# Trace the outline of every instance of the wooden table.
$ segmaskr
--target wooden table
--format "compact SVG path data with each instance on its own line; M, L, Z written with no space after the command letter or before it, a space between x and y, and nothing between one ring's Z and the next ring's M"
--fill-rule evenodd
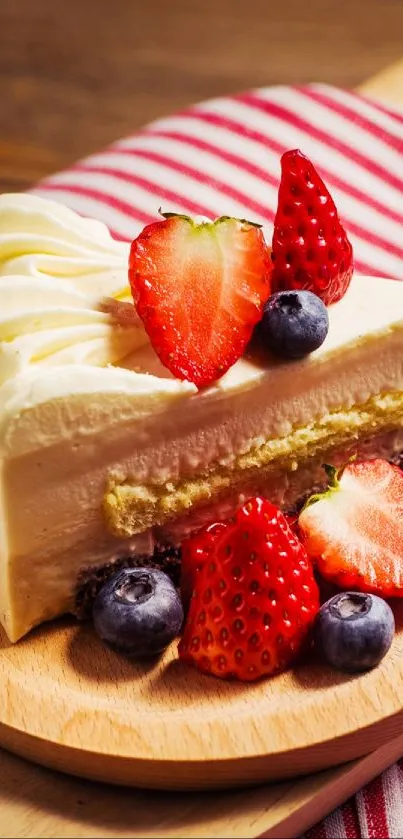
M127 0L0 0L0 190L22 189L49 172L54 171L132 131L148 121L199 100L255 86L318 80L352 88L401 56L403 22L403 0L311 0Z
M1 106L0 189L22 189L34 180L153 118L195 100L253 85L319 79L352 86L398 54L403 21L403 3L383 1L380 15L379 0L366 0L364 16L361 0L350 0L340 21L340 3L313 1L306 12L294 0L282 0L280 10L266 0L216 0L195 4L173 0L145 0L142 6L135 0L68 0L0 0L0 65L7 80ZM366 757L334 770L300 780L245 791L182 795L115 789L63 776L31 765L4 752L0 752L0 837L193 837L288 837L298 835L403 754L403 735ZM397 102L402 99L403 65L383 72L365 86L365 91Z

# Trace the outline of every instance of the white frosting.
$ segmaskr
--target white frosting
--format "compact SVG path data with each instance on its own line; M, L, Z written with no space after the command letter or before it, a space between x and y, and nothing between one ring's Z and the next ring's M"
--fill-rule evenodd
M287 434L293 425L305 421L313 407L302 400L310 389L322 401L321 410L343 406L355 399L365 401L374 391L364 374L354 385L354 392L327 372L321 398L316 387L324 364L335 372L343 363L343 353L355 346L363 356L362 338L401 325L403 317L403 288L390 281L355 277L344 299L329 308L330 330L322 347L302 362L282 363L266 357L261 363L243 357L216 384L199 394L191 383L177 381L159 361L129 300L130 292L127 283L128 245L114 241L104 224L83 218L59 204L30 195L4 195L0 197L0 414L4 448L8 422L13 424L13 443L20 451L35 447L35 436L23 420L23 415L33 411L41 428L41 445L68 431L61 420L60 404L68 405L65 416L76 412L85 419L91 413L91 431L98 434L134 416L162 414L167 407L167 424L172 424L171 403L187 399L188 408L177 408L179 425L203 428L204 452L184 453L199 469L212 457L226 457L235 444L235 425L243 424L243 414L236 415L234 399L241 405L256 402L262 438ZM226 443L218 440L209 450L206 428L212 416L218 416L224 411L235 411ZM238 437L243 450L260 439L249 418ZM112 304L105 311L104 298L112 299ZM121 319L129 310L130 315L123 326Z
M27 194L2 194L0 198L0 275L18 274L39 278L47 277L66 278L82 293L93 295L106 295L118 298L131 298L127 276L129 249L129 243L115 241L104 224L95 220L83 218L61 204Z
M79 364L105 367L109 364L115 364L149 341L131 306L132 319L130 325L122 326L111 313L111 305L106 312L104 298L116 300L113 311L125 310L131 292L127 283L128 261L128 244L114 241L103 224L80 217L61 205L28 195L1 195L0 200L0 384L32 367Z

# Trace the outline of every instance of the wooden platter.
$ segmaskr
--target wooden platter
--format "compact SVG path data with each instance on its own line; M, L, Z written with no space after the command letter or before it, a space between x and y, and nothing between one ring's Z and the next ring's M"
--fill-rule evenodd
M75 778L35 766L4 751L0 753L0 836L9 839L24 837L31 839L39 836L43 839L99 838L150 839L253 839L258 836L267 839L289 839L300 835L403 754L403 735L370 755L346 765L298 780L261 786L253 789L207 793L166 793L107 786Z
M284 778L322 769L364 755L400 733L403 723L403 603L396 615L398 630L391 651L378 668L360 677L350 677L310 662L270 680L251 685L223 682L199 673L178 661L175 644L158 664L131 664L97 640L91 625L64 622L43 628L13 647L4 642L0 651L0 744L10 750L48 766L93 779L148 788L173 789L222 788Z
M113 790L30 767L10 755L0 752L2 822L1 836L73 836L291 836L303 831L403 753L402 721L403 653L403 606L396 613L398 630L392 650L379 669L360 677L343 677L314 663L257 686L226 685L186 670L174 660L173 650L156 669L134 668L97 643L90 628L66 622L40 630L14 648L0 642L0 744L9 750L44 765L86 777L155 788L175 789L225 787L302 774L365 754L369 756L317 776L242 792L219 792L205 796ZM403 88L403 64L382 75L362 88L366 93L398 102Z

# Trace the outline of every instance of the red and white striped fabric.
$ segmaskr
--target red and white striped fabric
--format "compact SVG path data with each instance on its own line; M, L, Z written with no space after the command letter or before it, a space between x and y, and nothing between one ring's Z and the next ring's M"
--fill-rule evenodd
M396 839L403 835L403 759L387 770L329 816L320 824L308 831L302 839Z
M250 218L270 227L276 207L281 155L285 150L298 147L313 161L331 190L354 247L356 271L403 280L403 113L352 93L322 85L304 87L271 87L202 103L174 116L159 120L134 135L42 182L33 190L36 194L62 202L83 215L92 216L105 222L117 238L131 240L145 224L155 219L159 208L213 217L223 214ZM306 835L306 839L381 838L401 836L403 829L403 762L394 766Z
M215 217L222 214L248 218L271 225L276 207L280 155L287 149L298 147L313 160L332 192L353 244L358 272L403 279L403 115L358 96L322 85L313 85L304 88L276 87L261 89L237 96L208 101L177 115L154 122L144 130L111 146L107 151L93 155L70 169L45 180L35 191L41 195L61 201L79 212L105 221L118 238L132 239L145 223L156 218L160 206L167 210Z

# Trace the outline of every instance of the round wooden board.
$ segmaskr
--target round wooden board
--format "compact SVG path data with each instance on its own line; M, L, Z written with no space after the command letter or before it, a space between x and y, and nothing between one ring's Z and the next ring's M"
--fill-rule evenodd
M66 622L44 627L13 647L3 640L0 650L0 745L38 763L77 775L113 783L163 789L200 789L243 785L315 771L368 753L400 732L403 718L403 603L396 612L398 631L391 651L378 668L360 677L347 677L312 661L273 679L250 685L222 682L185 666L177 659L175 644L159 663L133 665L99 643L91 626Z

